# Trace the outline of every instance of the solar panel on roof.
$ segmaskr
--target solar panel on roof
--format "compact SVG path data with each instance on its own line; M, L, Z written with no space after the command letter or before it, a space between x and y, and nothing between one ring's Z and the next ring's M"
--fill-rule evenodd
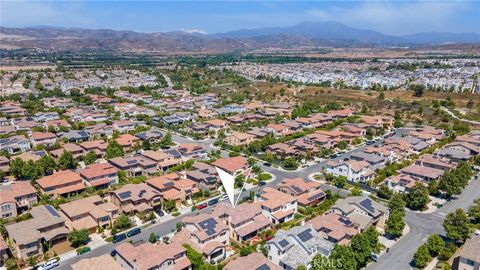
M359 204L363 207L368 211L373 213L375 210L372 204L372 200L368 198L366 198L366 199L360 202Z
M50 205L46 205L45 207L50 213L51 214L56 217L60 217L60 216L54 208Z
M288 240L284 239L279 242L279 243L282 248L283 248L289 245L289 244Z
M163 185L166 187L170 187L174 186L174 183L172 182L168 182Z
M135 160L127 160L127 164L131 165L137 163L137 161Z
M125 199L131 196L131 191L127 191L123 192L117 195L122 199Z
M292 188L296 191L294 192L301 193L304 191L302 189L296 186L292 186Z
M256 268L256 270L270 270L271 268L266 264L262 264L262 265Z
M298 234L298 236L302 242L305 242L311 239L312 237L311 232L310 234L311 230L310 228L309 228L304 231Z
M326 195L323 193L316 193L318 194L314 194L314 195L307 198L308 201L312 201L322 197Z

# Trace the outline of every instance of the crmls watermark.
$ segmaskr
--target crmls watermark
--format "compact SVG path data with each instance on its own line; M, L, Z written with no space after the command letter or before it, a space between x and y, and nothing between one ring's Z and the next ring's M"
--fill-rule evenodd
M313 260L311 264L313 269L331 269L342 268L343 265L341 259L326 259L322 260Z

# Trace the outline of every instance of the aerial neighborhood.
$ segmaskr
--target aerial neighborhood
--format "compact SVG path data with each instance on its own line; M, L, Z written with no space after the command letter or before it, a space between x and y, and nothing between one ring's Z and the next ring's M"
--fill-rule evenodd
M479 269L479 240L474 231L479 229L480 200L474 201L480 167L480 132L476 126L448 119L438 120L440 113L420 119L394 105L380 109L342 100L315 102L284 94L268 98L253 94L209 91L200 93L182 85L175 70L151 70L120 68L91 69L74 67L68 71L23 71L2 73L2 92L0 106L0 264L9 269L112 269L226 269L230 270L321 269L318 265L335 262L356 266L348 269L367 268L398 248L410 248L416 268L422 268L433 261L465 269ZM289 66L243 64L221 66L225 72L237 72L234 78L243 82L244 77L279 77L287 81L320 82L332 75L325 71L320 79L304 73L312 68L327 70L333 67L326 63L306 67L295 64ZM389 62L373 64L386 70L364 82L359 71L345 83L365 89L373 82L395 86L404 82L394 80L386 82L385 76L398 74L385 68ZM419 226L431 229L423 233L428 240L422 246L404 247L400 239L414 234ZM459 79L446 86L461 92L459 85L468 78L461 62L451 62ZM218 171L233 175L235 192L232 205ZM433 225L415 225L420 214L434 216ZM417 114L439 110L434 103L415 110ZM342 62L343 69L332 81L355 66ZM219 66L211 66L208 72L219 72ZM464 203L469 207L462 209L453 205ZM439 237L444 227L446 232L445 240Z

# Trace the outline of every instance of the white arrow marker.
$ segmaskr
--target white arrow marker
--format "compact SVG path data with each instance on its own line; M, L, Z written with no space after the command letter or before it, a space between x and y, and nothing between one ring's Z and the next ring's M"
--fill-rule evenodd
M225 191L231 203L232 207L235 207L234 198L234 191L235 179L233 175L231 175L223 170L219 168L215 167L219 176Z

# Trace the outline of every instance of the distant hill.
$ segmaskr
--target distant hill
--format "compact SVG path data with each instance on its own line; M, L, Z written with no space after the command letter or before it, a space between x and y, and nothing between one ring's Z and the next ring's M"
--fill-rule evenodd
M93 30L89 29L55 27L51 26L37 26L26 28L14 28L0 27L1 41L0 48L35 48L60 50L104 49L126 51L154 51L170 53L193 52L211 52L211 53L263 48L269 47L288 48L300 46L321 46L344 47L369 46L417 46L452 43L480 43L480 35L475 33L463 33L459 34L451 33L431 32L400 36L393 36L370 30L359 29L334 21L325 22L306 22L287 27L279 27L248 29L208 35L178 31L174 32L142 33L131 31L120 31L104 29Z

